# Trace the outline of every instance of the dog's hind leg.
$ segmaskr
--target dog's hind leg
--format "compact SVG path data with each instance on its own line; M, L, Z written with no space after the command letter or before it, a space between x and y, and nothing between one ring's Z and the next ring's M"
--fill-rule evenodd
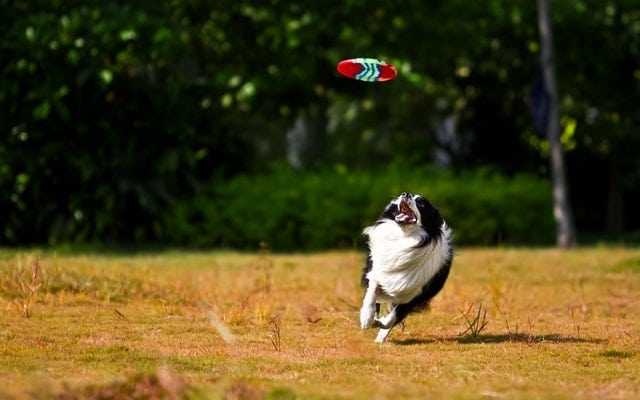
M377 335L375 339L375 343L380 343L380 344L384 343L390 332L392 328L388 328L384 329L384 328L379 330Z
M375 318L374 325L379 328L388 329L392 328L395 324L397 319L397 311L396 313L397 305L395 304L391 304L388 314L383 317L379 318Z
M390 311L385 317L375 320L377 326L381 328L378 332L375 341L377 343L383 343L388 336L392 328L396 325L397 317L397 305L393 305Z
M451 262L451 258L445 265L445 266L439 270L431 281L423 287L421 293L415 297L408 303L395 305L392 311L388 315L381 319L376 319L376 324L381 328L376 338L376 342L380 343L384 342L390 331L395 325L403 321L409 313L423 309L427 306L429 302L441 289L448 276Z

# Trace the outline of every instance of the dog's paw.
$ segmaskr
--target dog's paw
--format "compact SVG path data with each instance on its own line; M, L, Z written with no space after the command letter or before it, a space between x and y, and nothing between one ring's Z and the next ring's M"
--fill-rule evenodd
M374 304L371 306L363 306L360 311L360 323L361 329L365 329L369 328L373 325L375 318L375 313L376 309Z
M391 329L380 329L374 341L376 343L380 344L384 343L389 334L390 330Z

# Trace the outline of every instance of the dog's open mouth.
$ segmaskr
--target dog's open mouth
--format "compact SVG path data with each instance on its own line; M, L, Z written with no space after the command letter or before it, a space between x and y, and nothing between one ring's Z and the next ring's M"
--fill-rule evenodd
M415 224L417 221L416 215L411 208L407 200L401 199L399 206L399 213L395 217L395 221L400 224Z

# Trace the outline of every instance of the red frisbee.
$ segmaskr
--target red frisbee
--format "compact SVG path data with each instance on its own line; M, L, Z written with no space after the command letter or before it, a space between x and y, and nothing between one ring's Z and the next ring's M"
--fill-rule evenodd
M393 80L397 75L397 69L392 65L376 59L370 58L355 58L341 61L337 64L337 71L342 75L349 78L369 82L381 82Z

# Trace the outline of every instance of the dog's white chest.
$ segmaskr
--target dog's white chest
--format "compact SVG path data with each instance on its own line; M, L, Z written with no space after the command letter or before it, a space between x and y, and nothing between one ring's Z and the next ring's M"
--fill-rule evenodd
M375 281L384 293L380 295L378 299L397 304L403 304L408 302L420 293L423 286L440 270L449 254L449 229L443 224L443 238L424 247L416 247L423 239L424 232L419 229L404 229L394 222L384 222L365 229L364 233L369 236L369 243L372 261L372 268L367 275L368 279Z

